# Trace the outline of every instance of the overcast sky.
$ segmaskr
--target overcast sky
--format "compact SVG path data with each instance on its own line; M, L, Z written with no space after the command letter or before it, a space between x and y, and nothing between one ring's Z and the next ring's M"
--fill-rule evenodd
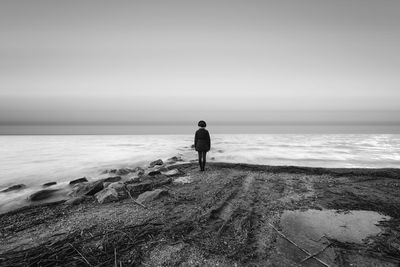
M0 2L0 127L30 125L162 123L173 121L183 123L203 119L215 124L231 122L301 123L305 122L399 124L400 112L400 0L340 0L218 1L165 1L99 1L11 0Z

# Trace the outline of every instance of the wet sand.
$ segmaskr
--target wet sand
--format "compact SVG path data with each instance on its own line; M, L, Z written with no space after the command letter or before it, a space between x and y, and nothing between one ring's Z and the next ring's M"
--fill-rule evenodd
M81 205L71 206L59 202L21 209L0 215L0 266L55 266L114 266L191 266L196 265L249 266L398 266L400 259L400 169L335 169L267 166L242 164L216 163L208 164L206 172L199 172L196 163L169 166L170 170L177 167L182 174L174 178L174 182L162 188L170 193L143 206L134 202L135 197L107 204L99 204L92 198L87 198Z

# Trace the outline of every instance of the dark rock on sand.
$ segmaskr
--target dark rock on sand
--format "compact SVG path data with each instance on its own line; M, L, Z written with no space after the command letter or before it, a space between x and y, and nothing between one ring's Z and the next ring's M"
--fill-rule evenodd
M95 194L95 196L97 200L100 204L109 203L109 202L118 201L119 197L118 196L118 192L113 188L108 187L108 188L105 189Z
M54 185L58 184L56 183L58 182L49 182L42 185L44 187L48 187Z
M151 167L149 168L152 168L156 166L157 165L163 165L164 164L162 160L160 159L157 160L152 162L151 162L149 166Z
M144 203L152 201L169 194L167 190L161 189L156 189L152 191L147 191L139 195L136 201L140 203Z
M97 181L87 184L87 189L88 189L85 195L90 196L91 196L102 190L103 190L103 181Z
M1 191L0 192L7 192L19 190L27 186L23 184L15 184L17 185L13 185Z
M121 181L121 177L120 176L117 176L113 177L109 177L105 179L100 180L103 182L103 189L107 188L110 184Z
M74 197L64 202L65 205L77 205L82 203L85 199L85 197L83 196L79 196L81 197Z
M109 183L117 182L121 180L121 177L119 176L115 176L113 177L109 177L102 180L104 182L111 182Z
M87 178L85 177L81 177L83 178L80 178L70 181L70 183L68 184L73 185L79 183L88 182Z
M100 191L104 188L102 179L98 181L96 181L88 183L81 183L75 184L70 195L77 196L81 196L85 195L90 196L95 194Z
M147 173L148 176L154 176L162 173L161 172L160 170L152 170Z
M194 143L192 146L191 144L191 148L194 149L195 147Z
M143 193L143 192L152 190L155 188L172 183L172 178L168 177L163 177L159 179L150 179L140 182L126 185L127 190L133 195L133 194L137 195Z
M52 197L55 192L60 190L58 189L45 189L34 193L27 198L31 201L37 201L46 199Z
M121 190L125 187L125 184L122 182L116 182L112 183L107 187L115 189L118 191Z
M122 182L116 182L114 183L110 183L112 184L108 185L106 189L112 189L116 191L118 195L118 199L123 199L127 197L126 185Z

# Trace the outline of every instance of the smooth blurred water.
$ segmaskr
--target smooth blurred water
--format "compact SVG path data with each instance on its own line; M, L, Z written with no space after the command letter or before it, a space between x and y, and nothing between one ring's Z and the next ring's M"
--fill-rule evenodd
M74 178L84 176L95 177L103 170L109 168L143 166L158 158L166 159L179 154L187 161L196 159L197 155L190 147L193 143L193 135L48 135L35 135L31 136L0 136L0 162L1 166L0 181L0 189L12 184L19 183L30 185L42 183L49 181L67 181ZM237 162L258 164L327 167L357 167L380 168L387 167L400 168L400 135L348 134L249 134L228 135L218 134L212 136L212 149L208 155L209 161Z

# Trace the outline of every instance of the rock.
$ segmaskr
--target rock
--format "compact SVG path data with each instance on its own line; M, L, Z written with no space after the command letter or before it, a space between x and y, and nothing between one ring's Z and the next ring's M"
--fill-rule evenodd
M79 183L74 185L71 193L70 194L70 195L75 196L81 196L86 195L90 196L95 194L100 191L104 188L102 179L97 181L95 181L88 183Z
M124 183L120 182L113 182L115 183L110 183L112 184L108 185L108 188L112 188L117 190L121 190L124 189L125 185Z
M96 181L88 184L86 185L87 191L84 195L91 196L102 190L103 190L104 186L103 187L103 182L101 179L100 181Z
M85 183L80 183L73 185L72 190L68 195L73 196L81 196L85 194L88 190L87 184Z
M152 191L147 191L139 195L136 201L143 204L144 203L148 202L153 201L161 197L165 196L169 194L167 190L161 189L156 189Z
M183 161L184 160L180 157L182 156L175 156L170 158L166 161L170 164L171 164L175 163L179 161Z
M133 170L126 168L122 168L120 169L115 173L119 175L124 175L128 174Z
M192 143L191 148L194 149L195 147L194 143L193 145Z
M86 177L82 177L82 178L77 179L70 181L70 183L68 184L72 185L80 183L86 182L88 181Z
M162 160L160 159L157 160L150 163L150 168L152 168L157 165L163 165L164 164Z
M56 183L58 182L49 182L42 185L44 187L48 187L54 185L58 184Z
M136 167L134 170L139 176L143 175L145 172L145 170L144 169L140 167Z
M46 199L51 197L56 191L60 191L57 189L45 189L34 193L27 198L32 201L37 201Z
M126 185L122 182L114 182L116 183L112 183L106 187L108 188L106 189L112 189L116 191L119 199L123 199L127 197L128 196L126 190Z
M19 190L25 187L27 187L23 184L15 184L17 185L13 185L1 191L0 192L7 192Z
M177 169L171 169L173 170L164 171L166 172L161 172L162 174L169 177L176 176L180 174L180 171Z
M104 182L103 184L103 188L107 188L112 182Z
M154 176L160 174L161 174L160 170L152 170L148 172L147 175L150 176Z
M167 177L163 177L160 179L150 179L140 182L126 185L126 187L131 194L134 195L140 194L146 191L149 191L161 186L169 184L172 182L172 178Z
M85 197L83 196L79 196L81 197L75 197L68 200L63 203L66 205L77 205L82 203L85 199Z
M108 187L109 188L104 189L101 191L95 194L95 196L98 202L101 204L112 202L118 200L118 194L116 190Z
M131 194L139 194L145 191L147 191L152 190L153 186L153 182L151 180L147 180L139 183L127 184L126 186L128 190Z
M104 182L111 182L109 183L117 182L121 180L121 177L119 176L115 176L113 177L109 177L102 180Z

